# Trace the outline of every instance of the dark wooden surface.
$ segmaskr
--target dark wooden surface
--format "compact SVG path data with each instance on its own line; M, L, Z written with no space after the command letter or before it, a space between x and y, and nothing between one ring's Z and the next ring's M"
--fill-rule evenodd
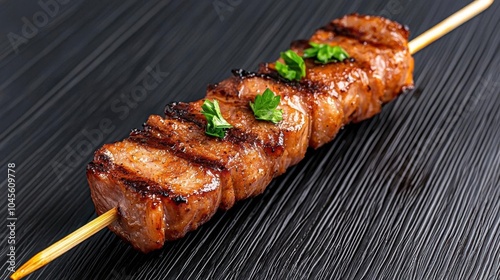
M306 159L273 182L262 196L239 203L228 212L220 213L198 230L156 252L146 255L137 252L106 229L28 278L35 279L429 279L500 279L500 16L500 5L497 1L490 9L416 55L415 89L385 107L382 113L370 120L346 127L331 144L308 153ZM206 85L228 77L232 68L256 69L259 62L275 60L293 39L307 38L317 28L334 18L353 12L384 15L409 26L414 37L467 4L469 0L439 1L396 0L358 1L248 1L234 0L196 1L95 1L88 0L48 6L50 14L36 1L0 1L0 159L2 171L1 216L6 222L7 211L6 178L8 161L16 163L16 257L18 266L39 251L95 217L84 172L93 150L103 144L124 138L132 128L140 127L150 113L161 114L165 104L174 101L191 101L203 97ZM160 72L157 86L140 94L142 82L150 74L147 69ZM2 226L1 254L4 261L7 253L7 228ZM7 264L2 260L2 278L8 277Z

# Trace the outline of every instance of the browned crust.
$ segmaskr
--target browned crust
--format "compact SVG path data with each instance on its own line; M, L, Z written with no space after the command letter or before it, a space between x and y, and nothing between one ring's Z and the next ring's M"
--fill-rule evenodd
M165 241L180 238L209 219L218 208L228 209L238 200L261 193L272 178L284 172L287 167L296 163L304 156L306 146L317 148L331 140L343 125L368 118L379 112L383 104L391 100L404 91L413 87L413 60L408 50L408 28L381 17L352 14L335 20L317 30L310 40L293 41L290 47L300 55L309 45L309 41L340 45L354 54L352 58L341 62L325 65L316 65L313 59L306 59L308 75L299 82L286 80L279 76L273 63L262 63L256 73L233 69L233 77L207 87L209 97L218 99L222 106L244 119L246 126L229 129L223 139L213 138L203 134L207 123L200 112L201 100L189 103L180 102L170 104L165 107L166 120L174 120L182 123L196 138L188 144L196 146L196 140L200 143L224 144L241 154L252 154L246 160L264 161L256 163L263 171L260 177L245 178L246 174L241 162L234 164L235 155L217 158L217 153L207 154L187 147L178 139L184 139L177 133L154 123L162 117L151 117L142 130L134 130L127 140L143 148L168 151L168 155L182 159L194 166L199 167L204 177L216 180L216 186L209 189L196 189L189 193L179 193L168 183L159 183L113 162L106 154L106 146L96 151L94 159L87 167L87 175L96 211L100 214L113 207L119 207L120 219L109 228L143 252L160 248ZM247 82L262 86L264 84L278 89L275 93L280 95L294 106L298 103L303 104L303 129L259 123L251 118L248 102L254 99L252 95L240 97L242 85ZM269 135L263 135L261 130L251 128L259 125L268 125ZM301 146L301 141L307 141L306 145ZM380 60L387 64L377 64Z

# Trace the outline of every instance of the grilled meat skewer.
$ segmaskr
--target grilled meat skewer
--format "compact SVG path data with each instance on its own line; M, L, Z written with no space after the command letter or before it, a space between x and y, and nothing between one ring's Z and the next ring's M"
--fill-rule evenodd
M229 209L238 201L262 193L271 180L302 159L308 147L317 148L332 140L343 125L369 118L380 112L382 106L413 86L413 59L408 48L408 29L395 22L375 16L347 15L314 32L310 40L292 42L291 49L301 55L311 42L341 46L352 57L341 62L318 64L312 59L306 59L307 76L298 82L290 82L278 76L274 63L262 64L256 74L240 70L233 71L233 76L217 84L208 86L206 99L218 100L223 117L233 126L222 139L205 135L206 119L201 113L202 100L188 103L175 103L165 106L165 117L151 115L142 130L135 130L123 141L105 145L96 152L93 161L88 165L87 176L97 213L101 214L114 207L118 208L119 218L108 227L143 253L161 248L166 240L178 239L205 222L219 209ZM268 88L281 97L279 108L283 110L283 120L277 124L256 120L248 104Z

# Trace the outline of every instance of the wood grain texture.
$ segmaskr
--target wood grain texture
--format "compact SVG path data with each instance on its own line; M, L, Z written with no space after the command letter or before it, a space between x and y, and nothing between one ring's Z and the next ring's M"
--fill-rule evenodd
M308 154L305 160L274 181L263 195L240 203L228 212L220 212L208 223L179 241L168 243L163 250L146 255L136 252L106 229L27 279L421 279L500 279L500 32L500 5L497 1L490 9L416 55L415 81L417 88L386 106L381 114L369 120L345 128L332 143ZM414 37L467 4L467 0L425 2L413 0L337 1L89 1L58 4L58 10L15 50L8 37L11 32L22 36L23 17L33 22L33 15L45 9L35 1L0 1L0 165L6 174L7 162L15 162L17 179L16 206L17 213L16 248L18 264L85 223L95 216L84 172L94 149L105 143L121 139L144 122L151 113L161 114L166 103L173 101L190 101L204 97L206 85L225 79L233 68L256 69L259 62L275 60L293 39L306 38L317 28L334 18L353 12L384 15L409 26ZM160 71L157 86L144 92L140 88L144 79L152 79L150 71ZM7 252L6 229L3 225L1 254L4 261ZM1 220L6 221L6 194L1 193ZM8 276L6 262L2 261L2 280ZM6 186L6 175L1 177L2 189Z

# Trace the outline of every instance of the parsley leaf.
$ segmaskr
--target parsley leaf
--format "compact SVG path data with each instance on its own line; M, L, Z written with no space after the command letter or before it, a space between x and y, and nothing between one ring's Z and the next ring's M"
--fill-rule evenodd
M256 119L261 120L270 121L274 123L277 123L282 120L282 115L283 111L279 109L276 109L280 102L280 96L273 93L270 89L266 89L262 95L256 95L255 99L255 103L250 102L250 106L254 113Z
M226 129L234 127L226 121L223 117L221 113L219 105L217 100L211 101L205 100L201 107L202 109L201 113L205 116L207 121L207 125L205 133L209 135L221 138L225 136Z
M284 60L285 64L281 63L282 62L277 61L275 65L276 69L281 76L291 81L295 80L299 81L303 77L306 75L306 68L304 60L298 54L291 50L287 50L286 52L281 52L280 57Z
M315 62L325 64L331 62L343 61L349 57L348 53L343 49L339 46L331 46L327 44L319 44L310 42L311 48L304 50L304 58L311 58L316 57Z

